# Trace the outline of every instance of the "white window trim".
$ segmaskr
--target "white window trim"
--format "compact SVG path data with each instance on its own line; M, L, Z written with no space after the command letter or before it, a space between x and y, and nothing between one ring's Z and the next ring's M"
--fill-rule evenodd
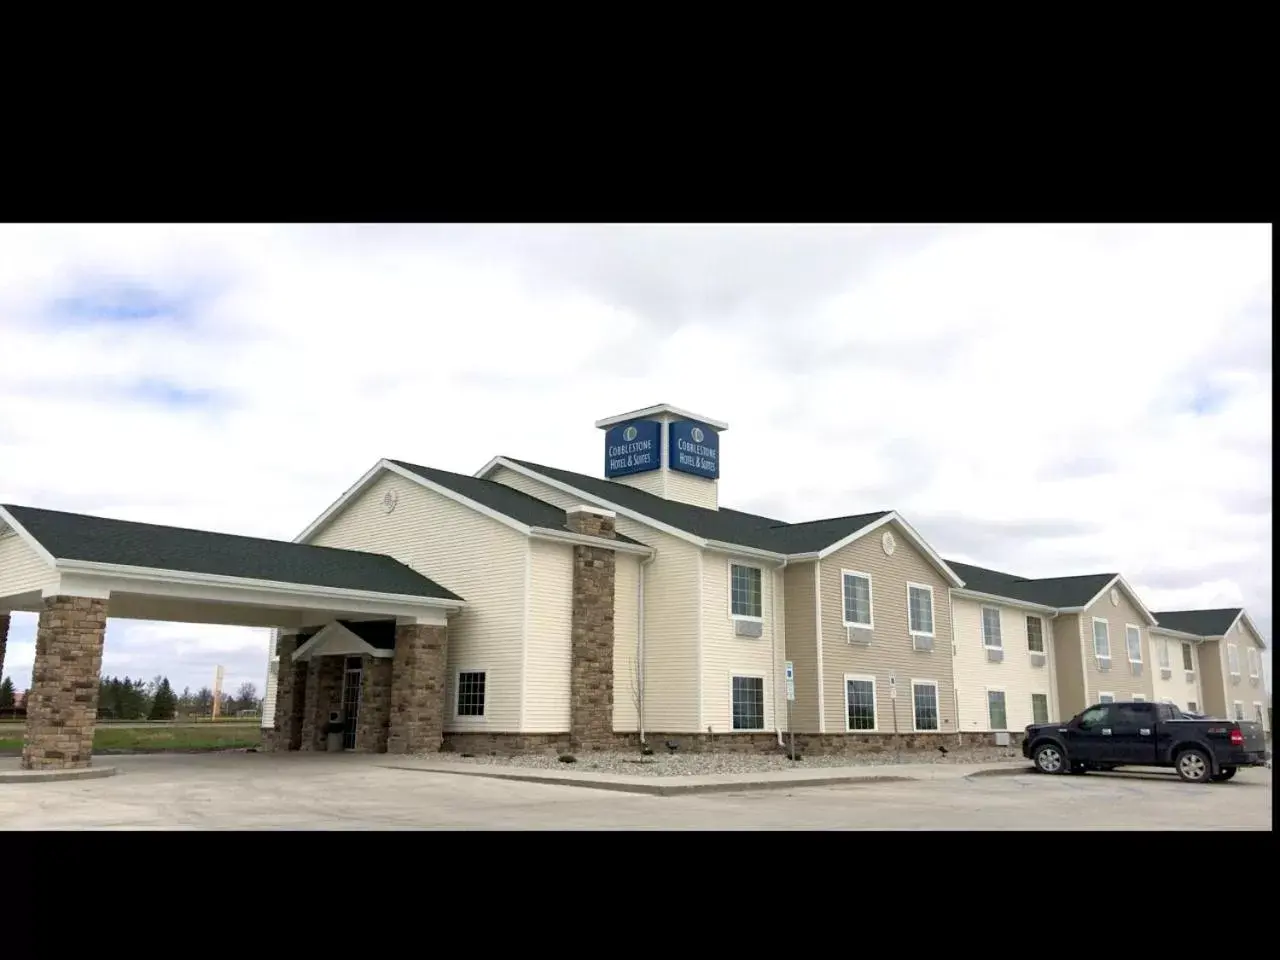
M909 634L913 637L923 637L936 638L936 605L932 586L907 581L906 587L906 600L908 619L908 626ZM912 629L911 624L911 592L912 588L928 591L930 606L930 623L932 629L926 632Z
M1157 650L1158 665L1162 669L1171 669L1171 661L1169 649L1169 640L1163 637Z
M728 720L728 733L751 733L762 732L768 729L769 713L769 695L767 676L763 673L751 671L735 670L730 670L729 675ZM761 728L735 728L733 724L733 682L734 678L753 679L758 679L762 682Z
M1239 677L1240 673L1239 654L1237 644L1227 644L1227 652L1228 670L1231 677ZM1234 666L1231 664L1234 659Z
M1001 607L983 604L980 608L980 629L982 642L984 649L1003 650L1003 628ZM994 611L997 615L997 625L999 633L998 642L994 644L989 643L987 637L985 611Z
M763 623L763 613L765 609L764 586L766 581L763 576L764 568L757 563L753 563L738 559L730 558L726 567L728 595L728 613L731 620L740 620ZM761 590L760 595L760 602L761 616L756 616L741 614L735 614L733 610L733 570L735 566L758 571L760 575Z
M1141 627L1135 624L1125 623L1125 637L1126 655L1130 663L1143 663L1142 654L1142 634ZM1137 659L1134 659L1133 655L1129 648L1128 638L1130 629L1137 631L1138 638L1137 653Z
M1050 698L1048 692L1032 691L1029 698L1031 709L1032 723L1042 722L1035 719L1035 697L1043 697L1045 702L1045 718L1044 723L1050 723Z
M878 732L878 689L875 676L845 673L844 678L844 695L846 732L853 733L873 733ZM869 729L855 729L849 726L849 690L848 685L850 681L862 681L871 682L872 688L873 727Z
M1148 702L1146 699L1144 694L1138 694L1136 693L1132 695L1132 702L1140 702L1144 703Z
M913 732L941 732L942 725L940 691L938 682L934 680L921 680L911 679L911 687ZM935 693L935 711L937 719L937 728L930 730L923 730L918 727L917 720L915 690L917 686L929 686L933 688Z
M874 610L873 579L870 574L855 570L841 569L841 613L844 626L858 628L874 630ZM847 607L846 580L847 576L859 577L866 580L868 588L869 623L863 624L850 621L846 618Z
M1263 726L1265 731L1265 717L1266 717L1264 704L1258 701L1254 701L1253 705L1255 708L1254 716L1257 719L1253 720Z
M1024 617L1024 629L1026 633L1028 652L1043 655L1047 655L1047 645L1045 639L1045 618L1038 615L1029 614ZM1033 650L1030 646L1030 631L1027 627L1027 622L1033 619L1040 623L1040 638L1041 650Z
M1003 688L994 688L988 687L986 690L988 729L992 731L1009 731L1010 727L1009 716L1009 699L1007 691ZM992 725L990 693L1000 693L1003 697L1005 717L1005 726L1002 728L997 728Z
M1113 692L1105 691L1098 691L1097 698L1097 704L1100 705L1106 703L1115 703L1115 695ZM1106 700L1102 698L1110 698Z
M1191 675L1195 675L1195 656L1193 644L1183 641L1181 643L1181 647L1191 651L1191 655L1190 659L1193 666L1189 669L1185 666L1187 660L1183 659L1183 668L1184 672Z
M1238 707L1239 711L1233 710L1232 721L1241 722L1244 718L1243 701L1235 700L1237 701L1233 701L1233 707Z
M490 689L487 669L475 667L458 668L455 673L454 694L454 720L464 723L480 723L487 721L487 712ZM459 714L460 704L460 686L462 674L483 674L485 679L485 690L483 706L483 712L479 715L470 714L466 715Z
M1257 679L1260 673L1259 662L1259 658L1256 647L1250 646L1246 651L1250 679Z
M1093 617L1091 629L1092 633L1092 645L1095 658L1099 660L1110 660L1111 656L1109 634L1109 621L1104 618ZM1096 626L1099 622L1105 626L1104 635L1106 642L1107 653L1103 654L1098 653L1097 649L1098 645L1097 641Z

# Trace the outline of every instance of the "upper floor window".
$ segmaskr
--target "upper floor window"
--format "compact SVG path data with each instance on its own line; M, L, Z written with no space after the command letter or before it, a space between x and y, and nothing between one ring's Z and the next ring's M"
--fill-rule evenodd
M842 575L844 623L849 626L854 626L871 628L873 624L872 615L872 597L871 576L851 571L844 571Z
M762 619L762 573L761 568L731 563L731 613L733 617L756 619Z
M1026 622L1028 650L1034 653L1044 653L1043 620L1037 616L1026 616Z
M1002 648L1001 620L1000 609L993 607L982 607L981 611L982 621L982 639L985 647Z
M1194 672L1194 665L1192 645L1186 642L1181 643L1182 651L1182 659L1184 670L1188 672Z
M910 633L933 637L934 633L933 600L932 587L908 583L909 627Z
M1093 635L1095 655L1099 659L1110 659L1109 636L1109 625L1107 620L1093 619Z
M1160 668L1170 668L1169 640L1165 639L1161 639L1158 649L1158 660Z
M1142 663L1141 640L1141 633L1140 628L1134 625L1126 625L1126 646L1129 661L1133 663Z
M1247 650L1247 659L1250 678L1256 678L1259 676L1259 662L1257 649L1251 646Z
M1238 647L1234 644L1229 644L1227 647L1228 663L1230 675L1238 676L1240 672L1239 665Z

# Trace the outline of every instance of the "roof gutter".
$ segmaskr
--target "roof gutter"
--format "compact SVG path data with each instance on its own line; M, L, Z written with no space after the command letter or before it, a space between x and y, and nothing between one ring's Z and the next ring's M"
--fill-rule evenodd
M465 600L440 598L420 595L407 595L274 581L117 564L65 559L56 559L54 568L63 573L131 578L177 584L202 585L258 590L296 596L306 596L333 599L367 600L459 610L469 606Z
M788 555L751 547L715 540L705 540L704 544L706 549L769 561L775 563L785 563L788 559Z
M982 601L993 602L1022 609L1026 609L1055 615L1060 612L1068 612L1067 608L1058 608L1047 605L986 593L965 588L953 588L953 594L960 597Z
M644 545L628 543L605 537L595 537L542 527L531 527L529 534L533 539L556 541L611 549L617 552L633 554L646 557L655 555L654 548Z

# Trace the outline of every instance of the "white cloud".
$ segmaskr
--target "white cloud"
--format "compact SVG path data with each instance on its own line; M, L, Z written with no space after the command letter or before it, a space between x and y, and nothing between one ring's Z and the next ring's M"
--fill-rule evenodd
M1267 226L696 227L269 227L0 227L0 500L289 539L382 455L469 472L500 452L598 473L601 456L595 418L663 400L727 420L722 502L798 520L894 506L913 518L943 553L1036 576L1118 569L1157 607L1245 603L1265 630L1271 630L1271 239ZM177 685L202 685L219 657L236 677L262 683L261 632L113 623L104 669L169 674ZM7 660L22 685L29 670L31 618L18 617ZM86 311L124 297L156 318L88 323ZM156 400L166 388L186 392L188 403L167 406Z

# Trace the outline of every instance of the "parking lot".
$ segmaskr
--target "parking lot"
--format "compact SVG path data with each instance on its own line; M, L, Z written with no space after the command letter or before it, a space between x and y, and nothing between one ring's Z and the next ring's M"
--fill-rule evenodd
M387 758L246 754L98 758L119 768L118 776L98 780L0 785L0 829L861 829L1271 829L1271 770L1246 770L1230 783L1201 786L1185 785L1166 772L1096 774L1083 777L1048 777L1029 773L902 783L872 783L667 797L645 796L576 787L515 782L386 768Z

